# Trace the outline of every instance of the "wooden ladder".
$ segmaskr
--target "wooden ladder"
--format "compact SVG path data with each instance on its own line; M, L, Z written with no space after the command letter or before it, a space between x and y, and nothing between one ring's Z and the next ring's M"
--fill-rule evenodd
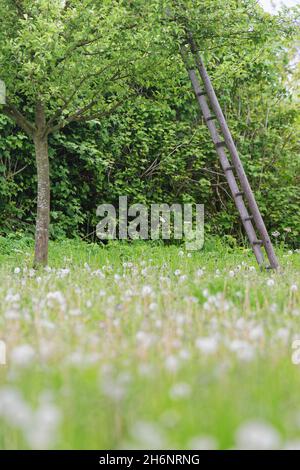
M181 52L200 108L214 144L234 200L249 240L258 263L260 267L270 269L277 269L279 264L264 222L247 177L231 134L212 84L192 35L189 35L188 44L188 49L182 48ZM270 264L265 266L264 256L262 246L265 250ZM203 88L201 88L198 77L197 70L203 82ZM193 60L189 61L192 55ZM190 63L193 64L191 68Z

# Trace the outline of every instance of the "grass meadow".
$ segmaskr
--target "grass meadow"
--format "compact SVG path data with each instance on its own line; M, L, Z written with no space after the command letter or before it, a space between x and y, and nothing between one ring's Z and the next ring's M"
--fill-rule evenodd
M297 351L292 349L293 341L300 337L300 252L277 248L282 268L280 272L259 272L251 251L241 248L231 249L216 241L208 242L203 251L189 253L176 246L160 246L144 243L99 245L73 241L51 242L49 267L38 271L32 269L33 246L31 240L2 238L0 242L0 336L2 350L6 349L6 365L0 365L0 449L167 449L300 448L300 365L294 364L297 360Z

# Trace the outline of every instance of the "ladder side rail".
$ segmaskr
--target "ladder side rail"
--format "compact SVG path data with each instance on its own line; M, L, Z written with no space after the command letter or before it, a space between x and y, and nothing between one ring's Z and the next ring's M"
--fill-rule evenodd
M260 247L257 243L257 236L247 209L243 200L242 197L236 196L240 191L233 172L232 170L227 171L230 166L230 164L225 151L222 147L216 145L220 142L220 137L215 124L210 118L211 114L207 101L200 87L198 79L195 70L189 70L188 72L197 100L214 143L223 169L232 194L237 208L239 212L246 232L258 263L261 267L264 263L264 258Z
M207 72L198 52L196 54L196 61L199 72L202 79L209 99L214 112L218 120L228 149L232 157L233 163L236 169L243 190L247 199L251 213L253 216L258 231L262 239L272 268L277 269L279 265L274 249L256 201L245 172L236 147L222 110Z

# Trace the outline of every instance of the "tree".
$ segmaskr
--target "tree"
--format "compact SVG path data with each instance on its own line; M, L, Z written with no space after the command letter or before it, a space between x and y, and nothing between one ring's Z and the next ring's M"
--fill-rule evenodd
M0 13L2 25L0 48L1 79L5 82L7 90L7 103L2 108L2 112L14 120L18 126L34 141L38 184L34 265L47 265L50 211L50 185L48 147L48 136L73 122L80 122L98 119L113 112L130 96L138 92L135 77L143 67L147 77L146 69L151 69L151 64L147 62L150 32L145 30L145 24L137 1L135 6L129 2L113 0L0 0Z

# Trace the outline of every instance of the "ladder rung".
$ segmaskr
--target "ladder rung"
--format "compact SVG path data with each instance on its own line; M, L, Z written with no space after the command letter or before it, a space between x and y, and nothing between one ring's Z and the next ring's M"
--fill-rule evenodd
M208 116L210 117L206 118L206 122L212 121L212 120L216 119L216 116L212 115L213 116Z
M251 215L249 216L244 218L244 221L249 221L253 220L253 215Z
M216 142L215 145L217 148L225 147L226 146L226 142L224 141L220 141L222 142Z
M233 166L229 166L227 167L226 167L224 171L228 172L226 171L232 171L236 168Z
M202 92L198 92L197 95L198 97L205 96L207 93L204 91L200 91Z
M253 245L258 245L262 246L263 245L263 241L261 240L255 240L253 243Z
M242 191L235 193L235 197L239 197L244 196L244 192Z

